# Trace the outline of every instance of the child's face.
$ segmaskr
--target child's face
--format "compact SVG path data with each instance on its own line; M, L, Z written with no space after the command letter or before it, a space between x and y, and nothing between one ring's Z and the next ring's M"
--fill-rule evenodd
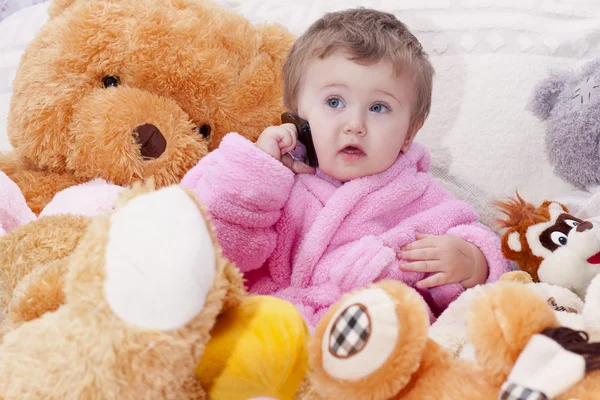
M319 168L327 174L343 182L384 171L394 163L402 149L409 145L416 132L409 132L409 125L412 108L414 103L413 84L407 77L395 77L391 62L383 60L373 65L361 65L347 59L343 52L337 52L323 59L315 59L308 63L304 78L304 83L298 98L298 115L309 122L319 162Z

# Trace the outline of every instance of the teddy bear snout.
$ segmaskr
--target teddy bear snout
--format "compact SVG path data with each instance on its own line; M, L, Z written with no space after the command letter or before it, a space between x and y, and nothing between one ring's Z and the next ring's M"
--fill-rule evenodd
M160 130L154 124L144 124L134 129L134 136L140 145L140 154L146 159L155 159L161 156L165 150L166 146L166 139Z

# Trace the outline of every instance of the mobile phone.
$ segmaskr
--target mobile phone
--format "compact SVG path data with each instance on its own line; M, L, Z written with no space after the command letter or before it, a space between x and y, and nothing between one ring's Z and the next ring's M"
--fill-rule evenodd
M307 164L310 166L315 168L318 167L318 161L314 145L310 128L308 121L301 118L297 115L289 112L284 112L281 116L282 123L291 123L295 125L298 133L298 140L305 146L307 154Z

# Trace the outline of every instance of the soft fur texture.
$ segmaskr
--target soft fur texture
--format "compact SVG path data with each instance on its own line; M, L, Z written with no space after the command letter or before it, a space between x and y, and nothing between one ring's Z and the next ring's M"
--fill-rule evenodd
M7 132L15 152L0 155L0 168L19 185L31 209L38 214L57 192L69 186L100 177L118 185L127 185L138 179L154 178L157 185L162 186L175 183L228 132L237 131L254 140L266 126L276 123L283 108L282 101L281 67L293 36L281 25L253 25L244 17L208 0L99 0L55 0L49 11L51 18L27 48L14 81ZM139 128L147 124L153 124L161 133L155 130L146 137ZM155 159L146 159L144 155L156 156L164 146L164 152Z
M544 282L565 287L581 297L585 298L587 286L600 271L600 222L596 221L582 220L572 215L564 205L556 202L546 201L537 206L525 201L517 194L516 198L496 203L506 218L497 220L506 231L501 238L503 255L508 259L516 262L520 269L530 274L535 282Z
M61 267L62 260L73 252L87 228L89 221L88 217L72 215L54 215L44 217L15 229L0 239L0 308L0 314L6 315L6 320L0 319L0 336L5 331L24 321L48 311L54 310L64 301L63 288L63 275L54 273L56 269ZM15 291L18 286L17 296L13 297Z
M56 311L25 323L4 336L0 351L0 399L81 399L85 398L122 399L204 399L205 392L193 375L194 368L202 354L217 316L229 307L235 307L245 294L241 276L234 266L224 259L206 220L206 227L211 233L209 238L215 250L214 279L203 299L190 297L189 301L203 301L204 305L199 313L182 326L171 330L146 329L123 320L115 314L106 296L106 252L111 240L111 227L114 223L113 215L136 206L133 201L141 196L153 196L152 187L137 186L132 190L124 193L115 212L96 217L70 259L65 282L66 303ZM166 233L158 226L151 241L139 243L142 247L132 247L129 254L122 254L122 262L135 264L139 254L157 251L153 248L145 248ZM163 267L184 270L179 268L185 259L177 260L178 253L176 248L164 248L160 250L172 255L174 263ZM163 204L154 205L167 215L179 212ZM198 213L203 213L193 195L177 188L194 203ZM209 259L206 264L193 264L194 269L207 268ZM142 276L148 285L153 285L152 276ZM151 273L152 269L140 264L141 272ZM190 215L189 223L196 223L198 217ZM132 231L130 237L134 244L136 232ZM177 243L187 238L176 241L164 241L168 243ZM161 298L167 305L171 299ZM171 307L181 307L174 302ZM178 279L189 279L183 275Z
M535 115L546 122L546 133L545 140L548 159L553 166L556 174L568 182L584 189L600 184L600 79L598 73L600 66L600 60L595 60L586 64L578 71L566 71L556 72L541 81L537 86L529 107Z
M383 317L392 326L398 326L399 335L390 354L378 370L359 379L344 379L334 378L326 372L323 352L329 342L329 332L326 328L338 311L342 302L352 303L352 298L360 295L361 289L347 295L329 310L317 327L316 333L311 340L309 358L311 370L309 382L313 387L305 388L301 398L308 399L370 399L374 400L401 399L406 400L436 399L447 400L462 399L466 400L497 399L501 385L506 381L515 363L532 336L546 329L559 326L559 321L543 299L523 285L511 282L501 282L491 285L478 293L471 306L468 321L470 339L474 346L477 363L456 359L452 354L427 337L427 314L420 296L412 289L398 282L385 281L372 286L384 290L393 301L394 310L377 307L367 308L371 318ZM570 399L591 400L600 397L600 371L591 371L574 386L559 395L556 399ZM360 352L342 361L354 368L362 368L353 358L360 356ZM394 317L388 313L395 313L398 322L394 323Z
M12 231L0 241L0 287L6 288L1 295L0 309L6 311L10 302L12 312L32 317L54 309L63 302L62 282L65 263L57 262L73 251L85 228L84 219L65 217L48 219L14 233L14 228L39 216L69 212L81 215L95 215L111 208L120 189L113 185L128 185L137 180L151 180L159 187L176 183L211 149L216 147L225 133L235 130L251 140L256 139L264 127L277 122L283 109L281 69L293 36L281 25L253 25L244 17L207 0L70 0L53 0L49 11L50 19L26 50L15 80L9 122L9 133L15 152L0 155L0 182L17 182L30 209L29 214L15 186L0 185L0 228ZM151 144L145 147L137 143L136 128L150 123L159 129L166 140L165 152L154 160L146 160L142 155L160 148L160 140L145 138ZM11 206L11 221L3 211L3 205ZM144 128L155 138L161 136L155 130ZM12 299L13 291L18 286L18 299ZM2 195L9 189L9 202ZM119 85L105 87L103 82Z
M0 223L10 230L0 241L0 315L9 314L7 319L0 318L0 334L23 322L40 316L47 311L53 311L64 302L63 286L68 256L74 249L85 231L89 222L89 218L110 210L114 207L117 196L124 188L97 180L67 188L58 193L42 211L39 218L30 210L17 186L5 175L0 172L0 198L7 199L0 206Z
M275 295L295 303L313 328L327 310L343 293L382 279L396 279L413 286L424 277L424 273L402 271L397 253L405 245L415 240L415 233L444 234L455 235L477 246L485 256L489 267L487 282L494 282L511 267L501 253L499 239L496 234L478 222L478 215L471 206L458 200L429 176L429 153L421 144L415 143L386 171L342 184L318 170L315 175L307 174L295 175L278 161L263 152L242 136L232 133L224 138L219 148L206 157L183 178L182 185L192 189L207 207L226 255L246 274L251 293ZM464 289L460 283L444 285L421 291L435 316L440 314Z
M600 329L596 329L592 324L585 324L582 318L582 313L586 313L590 319L598 319L600 315L600 310L591 303L586 311L583 300L574 293L564 287L542 283L534 283L530 275L523 271L514 271L504 275L499 281L510 281L520 283L541 297L554 311L561 325L570 327L574 329L585 329L593 337L600 335ZM481 292L486 290L486 286L477 286L466 291L456 300L448 308L435 322L429 330L429 337L446 349L453 353L455 357L467 359L474 359L473 348L469 341L467 326L468 315L473 302ZM596 285L591 291L595 293L600 293L600 279L598 279Z

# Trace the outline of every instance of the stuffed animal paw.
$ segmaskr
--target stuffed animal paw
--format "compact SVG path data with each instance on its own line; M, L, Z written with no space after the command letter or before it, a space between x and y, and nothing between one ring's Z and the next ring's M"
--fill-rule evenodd
M200 381L194 377L194 369L202 354L218 315L237 304L245 294L239 271L223 258L210 227L194 197L177 185L154 191L149 187L137 186L123 193L115 212L95 217L70 258L64 286L65 303L55 311L24 323L4 336L0 349L0 399L157 399L206 398Z

